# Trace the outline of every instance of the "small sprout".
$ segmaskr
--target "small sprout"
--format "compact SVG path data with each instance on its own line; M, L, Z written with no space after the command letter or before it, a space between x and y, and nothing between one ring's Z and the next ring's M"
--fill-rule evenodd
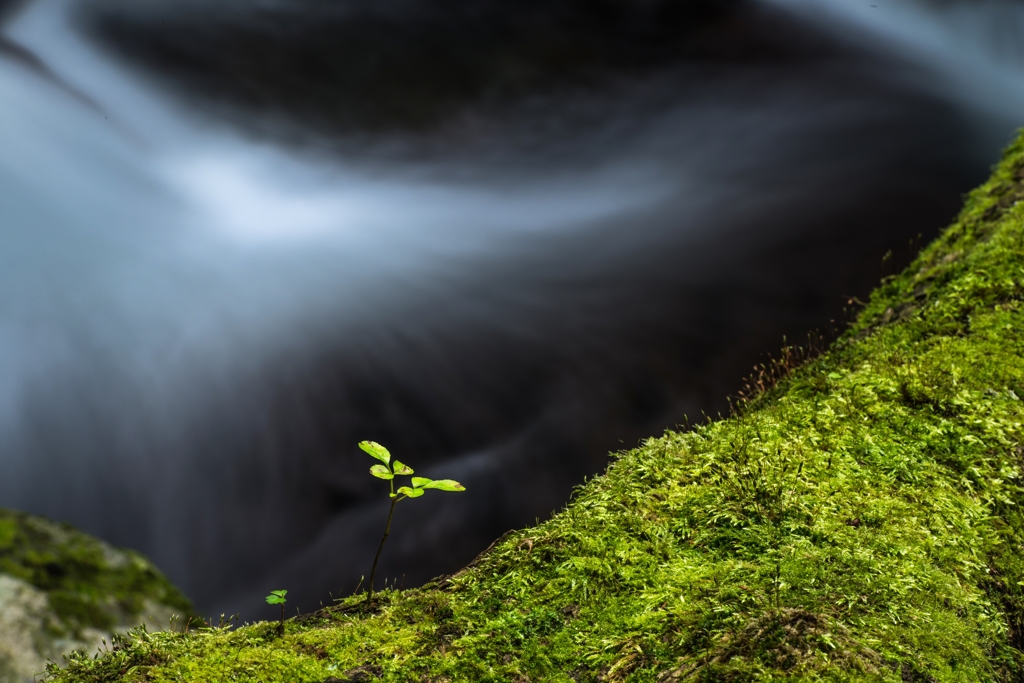
M284 636L284 613L286 600L287 590L273 590L266 598L266 602L272 605L277 604L281 606L281 614L278 632L279 636Z
M458 482L450 479L437 480L421 477L411 477L411 486L401 486L395 491L394 476L410 476L415 472L411 467L397 460L392 462L390 452L380 444L370 441L359 442L359 447L372 457L384 463L384 465L373 465L369 472L375 477L389 481L391 505L386 527L375 557L370 576L367 604L372 599L375 575L381 553L390 531L395 505L401 500L421 497L427 489L455 492L464 491L465 487ZM281 631L283 634L283 605L282 608L282 624Z

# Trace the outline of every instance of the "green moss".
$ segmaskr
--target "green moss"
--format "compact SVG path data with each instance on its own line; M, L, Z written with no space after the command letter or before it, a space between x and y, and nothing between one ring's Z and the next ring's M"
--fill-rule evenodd
M182 614L192 614L190 602L143 557L131 551L116 550L68 526L18 512L0 509L0 572L23 580L46 593L52 610L73 633L87 627L109 630L125 620L136 621L146 607L146 601L180 610Z
M1024 681L1024 448L1024 204L1024 141L1010 149L990 182L971 195L959 220L906 271L884 282L859 319L828 353L808 363L744 406L739 415L685 432L669 432L619 456L606 474L581 487L570 506L550 521L505 537L466 570L420 589L380 594L372 613L361 611L357 597L288 624L285 637L277 638L271 623L179 634L134 632L113 652L97 660L77 658L66 671L50 671L53 681L323 681L327 679L406 681Z

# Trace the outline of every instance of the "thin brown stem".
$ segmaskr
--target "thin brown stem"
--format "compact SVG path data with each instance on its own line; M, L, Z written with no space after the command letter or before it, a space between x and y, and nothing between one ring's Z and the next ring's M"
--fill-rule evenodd
M374 586L375 576L380 556L386 540L389 534L394 510L399 498L397 497L392 499L391 507L389 513L386 528L377 551L373 564L370 577L367 604L369 604L374 591Z
M285 604L282 601L281 606L281 617L278 630L279 636L283 637L284 635Z

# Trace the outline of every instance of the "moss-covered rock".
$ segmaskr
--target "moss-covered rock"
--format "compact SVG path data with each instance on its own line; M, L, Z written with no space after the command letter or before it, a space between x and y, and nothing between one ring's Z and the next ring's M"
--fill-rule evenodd
M827 353L797 368L731 418L655 438L619 456L606 473L581 487L572 503L552 520L504 537L465 570L415 590L381 592L368 607L359 595L318 613L289 621L283 638L272 623L183 634L134 632L112 653L49 671L52 681L444 681L1022 681L1024 672L1024 242L1024 141L1013 145L989 182L971 195L961 216L906 272L883 283L857 322Z
M135 552L116 549L68 526L26 514L0 509L0 683L22 683L45 671L47 661L61 661L63 655L76 650L92 651L105 642L111 643L114 635L145 623L153 630L167 627L172 615L191 616L191 603L146 560Z

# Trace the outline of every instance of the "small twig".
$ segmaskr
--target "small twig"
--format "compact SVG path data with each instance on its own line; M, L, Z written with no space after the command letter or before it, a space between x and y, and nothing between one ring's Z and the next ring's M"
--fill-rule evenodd
M385 531L380 543L373 563L369 582L369 586L367 600L367 605L371 601L374 590L374 586L375 576L380 556L385 543L389 535L395 506L400 498L392 498L391 505Z

